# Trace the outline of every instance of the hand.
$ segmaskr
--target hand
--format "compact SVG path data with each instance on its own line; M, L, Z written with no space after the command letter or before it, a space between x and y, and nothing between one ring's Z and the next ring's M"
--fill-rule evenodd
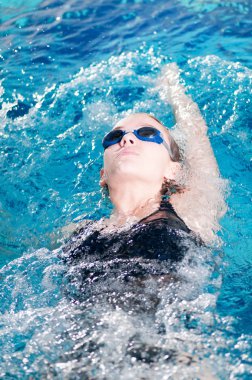
M176 108L179 102L179 98L184 97L185 93L185 88L180 82L180 70L176 63L171 63L164 66L158 79L158 82L156 88L158 89L161 99L168 102L171 105Z
M164 66L161 72L161 77L163 82L164 81L166 85L171 86L178 85L179 83L180 72L179 68L176 63L171 63Z

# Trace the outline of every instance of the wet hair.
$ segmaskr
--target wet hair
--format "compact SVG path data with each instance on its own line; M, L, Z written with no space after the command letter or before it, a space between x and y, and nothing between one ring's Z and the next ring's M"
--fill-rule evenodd
M163 199L170 198L173 194L178 193L183 193L185 189L185 186L181 184L176 183L176 181L174 180L169 179L165 179L162 185L161 191L160 192ZM148 116L156 121L165 128L166 132L169 137L171 155L170 157L173 162L182 162L182 156L179 149L179 146L171 135L168 129L155 117L153 115L147 114Z
M163 183L161 188L160 193L164 201L165 200L166 200L170 198L173 194L178 193L183 193L186 187L180 184L177 184L175 180L165 179ZM166 198L167 196L167 199Z
M162 124L160 120L159 121L156 117L152 116L154 115L146 114L147 115L151 118L158 122L161 125L165 128L166 132L169 137L169 141L171 150L171 154L170 157L172 161L177 162L181 162L182 160L182 159L178 145L174 139L171 135L168 129Z

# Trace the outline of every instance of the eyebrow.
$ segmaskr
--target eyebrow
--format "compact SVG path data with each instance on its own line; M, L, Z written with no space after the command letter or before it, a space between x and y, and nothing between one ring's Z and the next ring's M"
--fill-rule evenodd
M153 126L153 125L145 123L144 123L140 125L133 128L135 128L147 126L155 128L157 128ZM116 130L124 128L124 126L118 126L114 128L112 129L115 130Z

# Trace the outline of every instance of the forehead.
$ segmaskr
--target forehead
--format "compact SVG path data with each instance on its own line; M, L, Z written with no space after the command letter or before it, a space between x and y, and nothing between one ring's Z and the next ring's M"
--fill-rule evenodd
M164 135L166 137L169 139L169 132L167 128L165 127L159 122L150 116L150 115L142 113L138 113L140 114L136 114L130 115L124 118L117 122L113 129L119 129L123 128L125 130L131 130L136 127L143 126L152 126L156 128L161 131Z
M127 128L133 127L137 127L143 125L148 125L153 126L159 129L160 128L165 128L160 123L148 115L146 114L132 114L134 115L130 115L118 121L114 127L113 128L113 129L122 127L126 129Z

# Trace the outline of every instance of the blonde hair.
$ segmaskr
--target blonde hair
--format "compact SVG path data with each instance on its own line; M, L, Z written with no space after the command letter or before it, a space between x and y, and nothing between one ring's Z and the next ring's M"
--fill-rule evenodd
M161 125L163 126L168 137L169 138L170 148L171 154L170 152L170 157L173 162L182 162L182 156L180 152L179 147L175 140L171 135L168 129L162 124L160 120L159 120L155 117L153 115L147 114L149 117L156 121ZM168 197L168 198L171 196L175 193L183 193L186 187L182 184L177 183L175 180L165 179L162 185L161 191L160 192L163 197L169 196Z
M169 138L170 148L171 152L170 157L172 161L176 162L180 162L182 159L180 152L179 147L175 140L174 139L171 135L168 129L162 124L160 120L159 121L156 117L152 116L154 115L146 114L147 115L151 118L158 122L161 125L165 128L166 133Z

